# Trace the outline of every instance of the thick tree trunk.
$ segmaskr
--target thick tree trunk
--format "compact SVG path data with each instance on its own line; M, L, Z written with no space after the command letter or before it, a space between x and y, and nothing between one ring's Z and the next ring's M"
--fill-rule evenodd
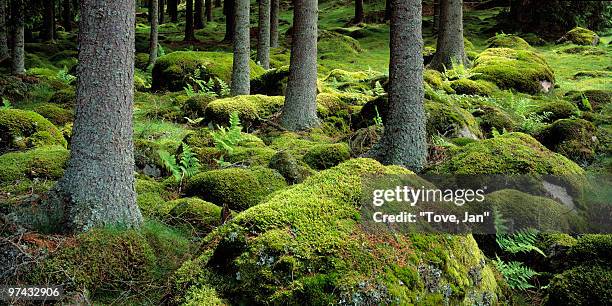
M24 0L11 0L11 35L12 39L11 40L12 74L17 75L21 75L25 74L25 63L24 65L25 55L24 47L25 43L25 32L24 25L25 21L24 14Z
M384 20L386 21L390 20L391 16L391 0L386 0L385 5L385 11Z
M257 56L257 60L261 66L265 69L269 69L270 59L270 4L271 6L270 0L259 0L259 22L258 41Z
M231 94L235 96L238 95L248 95L250 92L250 64L249 66L250 55L250 0L235 0L234 5L235 21L234 25L233 54L233 65L231 89Z
M303 130L309 129L319 124L316 112L317 80L317 44L318 0L293 0L294 9L294 15L289 77L286 92L286 97L280 120L281 125L285 128L292 131Z
M364 5L363 0L355 0L355 15L353 20L352 23L357 24L359 24L363 22L364 18Z
M434 34L438 33L439 28L440 10L440 0L433 0L433 17L432 15L433 23L433 32Z
M213 5L212 0L205 0L205 13L207 22L209 22L213 21Z
M59 182L53 194L63 205L63 230L69 232L84 231L96 226L117 225L137 228L142 222L142 216L136 204L132 131L133 99L135 2L131 0L80 0L81 15L79 26L79 46L76 115L71 143L71 156L63 178Z
M421 29L422 15L422 7L421 0L392 0L390 52L391 52L389 71L389 107L382 138L369 154L385 164L401 165L415 171L422 170L426 162L427 149L426 134L426 117L424 109L423 66L422 48L423 44Z
M151 22L149 44L149 58L148 62L147 67L152 67L155 63L157 58L158 48L158 27L159 21L158 17L159 13L159 0L151 0L150 5L151 3L151 16L152 14Z
M440 0L440 4L439 33L437 43L437 50L429 65L430 68L441 71L445 68L451 69L454 63L466 65L470 64L465 52L463 33L463 0Z
M55 26L55 9L54 5L56 0L47 0L43 2L43 6L44 10L43 15L43 24L42 28L40 32L40 37L43 41L47 41L54 40Z
M165 0L159 0L159 6L158 4L159 13L159 17L158 22L159 24L163 24L165 21L165 4L166 6Z
M280 3L279 5L280 0L271 0L270 25L270 44L272 48L277 48L279 45L279 21L280 7Z
M195 29L200 29L204 28L204 16L203 11L204 7L203 2L205 0L195 0L195 13L194 20L195 18L194 25Z
M225 36L223 40L229 42L233 41L234 34L235 12L235 2L239 0L225 0L223 3L223 11L226 17L226 29Z
M185 30L185 34L184 41L194 41L196 40L194 30L194 19L193 4L193 0L186 0L186 17Z
M10 57L8 45L8 33L7 28L10 23L7 20L9 15L8 12L8 8L6 0L0 0L0 63L9 58Z
M178 0L167 0L168 2L168 12L171 22L178 22Z
M63 0L63 9L62 14L63 26L65 30L65 31L70 32L72 31L72 18L71 5L70 0Z

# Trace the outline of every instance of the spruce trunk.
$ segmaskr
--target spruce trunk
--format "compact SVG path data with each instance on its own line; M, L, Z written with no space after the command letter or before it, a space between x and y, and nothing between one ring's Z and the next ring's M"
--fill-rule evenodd
M258 41L257 56L257 60L261 66L265 69L269 69L270 59L270 4L270 0L259 0L259 22Z
M249 63L250 59L250 0L234 0L234 11L235 15L234 28L233 49L234 51L231 89L231 93L233 96L240 95L248 95L250 92L250 67Z

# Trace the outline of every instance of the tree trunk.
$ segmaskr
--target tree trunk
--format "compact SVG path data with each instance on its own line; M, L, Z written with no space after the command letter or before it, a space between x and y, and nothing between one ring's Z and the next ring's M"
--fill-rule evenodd
M44 11L43 16L43 26L40 32L40 37L43 41L47 41L54 40L55 24L55 9L54 4L55 0L47 0L43 2Z
M70 32L72 31L72 18L71 5L70 0L63 0L63 10L62 14L63 26L65 30L65 31Z
M221 0L213 0L215 1L214 5L216 6L214 7L221 7L222 5L222 4Z
M437 34L439 29L440 9L440 5L439 1L441 0L433 0L433 17L432 15L433 23L433 33L436 34Z
M147 67L152 67L155 63L157 58L158 48L158 27L159 21L158 17L159 13L159 0L151 0L150 5L151 3L151 16L152 14L151 22L149 44L149 58L148 62Z
M277 48L279 45L279 20L280 8L279 1L281 0L271 0L271 8L270 17L271 21L270 26L270 44L272 48Z
M258 41L257 56L257 60L261 66L265 69L269 69L270 59L270 0L259 0L259 24Z
M363 22L364 18L364 5L363 0L355 0L355 14L354 18L352 22L355 24L359 24Z
M223 3L223 11L226 17L226 31L225 36L223 40L229 42L233 41L234 32L235 14L235 2L238 0L225 0Z
M212 22L213 20L213 5L212 0L205 0L205 13L207 22Z
M317 79L317 44L318 0L293 0L294 12L293 28L289 75L288 83L286 91L286 97L280 120L282 126L287 129L293 131L310 129L319 123L316 113Z
M134 0L80 0L81 15L79 26L79 45L76 114L71 142L71 156L65 174L56 187L53 196L64 205L60 208L63 213L63 230L69 232L84 231L96 226L119 225L129 227L138 227L142 221L142 216L136 204L134 170L132 116L133 112L134 44L135 4Z
M204 7L203 2L205 0L195 0L195 15L194 19L195 19L194 25L195 29L200 29L204 28L204 16L203 11Z
M250 92L250 64L249 66L250 55L250 0L234 0L234 11L235 15L233 47L233 65L231 89L231 93L233 96L240 95L248 95Z
M429 64L430 68L441 71L445 68L450 69L453 67L453 63L462 64L467 66L470 64L465 52L463 33L463 0L440 0L440 4L439 33L437 43L437 49L435 54Z
M158 23L161 24L163 24L165 21L165 0L159 0L158 8L159 12L159 19Z
M391 164L403 166L415 171L422 170L426 162L427 149L426 134L426 117L424 109L423 66L422 48L423 44L421 29L422 15L422 7L421 0L392 0L390 39L389 92L389 107L382 138L379 142L368 154L385 164Z
M385 10L384 21L386 21L390 20L391 16L391 0L386 0L385 5Z
M24 46L25 42L25 34L24 25L25 21L24 14L24 0L11 0L11 35L12 39L11 40L12 74L17 75L21 75L25 74L25 66L24 62L25 56Z
M8 45L8 36L7 27L11 23L7 22L8 16L8 8L6 0L0 0L0 63L2 62L10 57Z
M167 0L168 2L168 13L171 20L171 22L178 22L178 0Z
M193 0L186 0L186 15L185 32L185 36L184 41L194 41L196 40L194 32L194 19L193 4Z

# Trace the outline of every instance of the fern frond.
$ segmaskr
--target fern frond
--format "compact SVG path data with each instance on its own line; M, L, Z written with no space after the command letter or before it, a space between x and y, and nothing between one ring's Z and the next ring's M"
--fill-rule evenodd
M177 182L181 179L182 175L180 166L177 164L175 155L172 155L168 152L164 150L160 150L159 149L158 154L164 165L167 170L170 171Z
M503 261L497 256L495 260L493 260L497 268L502 274L506 280L509 287L513 289L524 290L534 287L528 281L534 276L539 275L539 273L525 266L520 262L513 261L508 263Z

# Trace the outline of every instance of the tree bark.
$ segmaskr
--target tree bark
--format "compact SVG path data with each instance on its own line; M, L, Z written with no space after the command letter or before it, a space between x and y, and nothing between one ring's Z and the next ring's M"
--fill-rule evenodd
M317 44L318 0L293 0L294 12L293 28L289 75L285 103L282 110L280 122L283 127L291 131L304 130L317 126L319 123L316 113L317 79Z
M271 18L270 27L270 44L272 48L277 48L279 45L279 22L280 6L279 1L281 0L271 0L271 5L270 20Z
M56 187L52 195L62 203L63 221L63 231L74 232L84 231L97 226L117 225L129 227L138 227L142 221L142 216L136 204L134 170L132 116L133 112L134 44L135 0L80 0L81 15L79 26L79 45L76 114L71 142L71 156L65 174Z
M55 26L55 9L54 5L56 0L47 0L43 2L43 6L44 10L43 17L43 24L42 28L40 32L40 37L43 41L47 41L54 40Z
M385 5L385 10L384 21L386 21L390 20L391 16L391 0L386 0Z
M200 29L204 28L204 16L203 11L204 7L203 2L205 0L195 0L195 14L194 18L195 20L194 25L195 29Z
M12 39L11 40L12 74L17 75L21 75L25 74L25 66L24 62L25 58L25 53L24 49L25 41L25 32L24 25L25 27L24 8L24 0L11 0L11 35Z
M364 18L364 5L363 0L355 0L355 14L354 18L352 22L354 24L359 24L363 22Z
M240 95L248 95L250 92L250 64L249 66L250 57L250 0L234 0L234 6L235 20L234 25L233 54L233 65L231 89L231 93L233 96Z
M194 30L194 19L193 4L193 0L186 0L186 17L185 30L185 34L184 41L194 41L196 40Z
M467 66L470 64L465 52L463 33L463 0L440 0L440 17L439 32L436 52L429 64L429 68L441 71L445 68L451 69L454 63L462 64Z
M165 4L166 6L165 0L159 0L158 11L159 9L159 19L158 23L161 24L163 24L165 21Z
M213 20L213 5L212 0L205 0L205 13L207 22L212 22Z
M221 0L213 0L215 1L214 5L216 6L214 7L221 7L222 5L222 4Z
M223 3L223 11L226 17L226 32L223 41L227 41L229 42L233 41L234 34L235 12L235 2L239 0L225 0Z
M149 58L148 62L147 67L152 67L155 63L157 58L158 48L158 31L159 17L158 19L159 11L159 0L151 0L150 5L151 3L151 16L152 14L150 30L149 47Z
M270 59L270 10L271 6L270 0L259 0L259 22L258 41L257 56L257 60L261 66L265 69L269 69Z
M380 141L368 154L385 164L391 164L403 166L415 171L422 170L426 162L427 149L426 134L426 117L424 109L423 64L422 49L423 45L421 25L422 7L421 0L392 0L390 39L389 92L389 105L387 118L384 124L384 132Z
M433 18L432 16L433 22L433 32L434 34L438 33L439 28L440 8L440 0L433 0Z
M171 22L178 22L178 0L167 0L168 2L168 12Z
M71 5L70 0L63 0L63 9L62 14L63 26L65 30L65 31L70 32L72 31L72 18Z
M8 35L7 28L10 23L7 22L8 16L9 16L8 12L8 8L6 0L0 0L0 63L2 62L10 57L8 45Z

